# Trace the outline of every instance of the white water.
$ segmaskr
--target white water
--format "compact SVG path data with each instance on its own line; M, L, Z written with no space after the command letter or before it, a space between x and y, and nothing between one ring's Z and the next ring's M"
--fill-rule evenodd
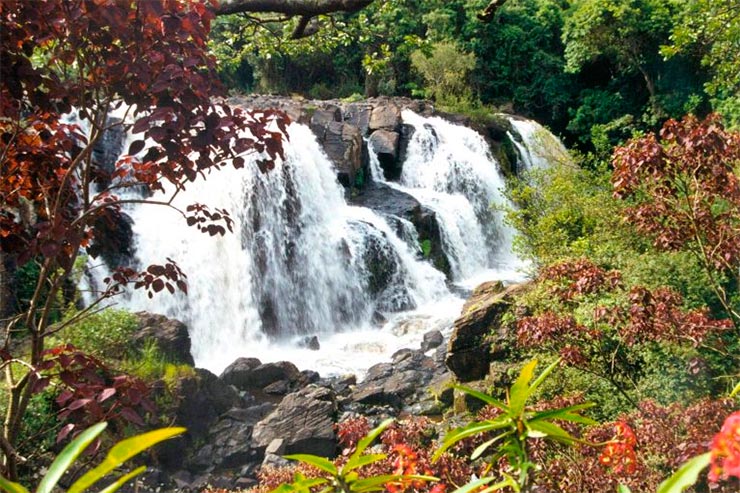
M290 141L285 143L286 159L264 175L249 160L243 170L226 167L191 185L173 204L182 209L194 201L229 210L234 221L234 233L212 238L188 226L176 211L162 207L133 207L126 211L134 220L135 247L139 268L173 258L188 276L188 294L160 294L150 301L143 292L128 293L116 301L126 309L158 312L182 320L189 326L195 363L218 373L238 357L257 357L263 361L291 360L301 369L318 370L322 375L348 373L362 375L373 364L388 360L397 349L418 346L424 333L436 329L448 332L464 301L447 290L444 276L423 259L413 223L393 217L393 224L369 209L347 205L333 168L307 127L295 124L289 127ZM454 283L470 289L484 280L499 279L513 281L522 279L521 263L511 251L512 230L503 224L501 213L491 208L491 204L504 205L503 180L483 138L467 128L404 111L403 120L415 128L400 183L387 184L410 194L437 214L444 249L450 261ZM317 334L321 348L315 352L299 347L298 341ZM371 152L371 175L375 181L385 181L375 155ZM371 320L380 312L386 320L380 327ZM103 278L105 269L94 269L94 278Z
M505 183L498 164L490 153L488 146L482 136L467 127L452 124L438 117L425 118L405 109L402 116L405 123L413 126L414 132L408 147L399 184L385 182L378 160L371 154L371 173L374 180L383 182L415 197L421 204L435 212L440 226L443 248L450 262L453 280L460 286L471 288L484 281L494 279L517 281L524 279L523 271L526 266L512 252L513 229L504 223L500 207L509 207L509 202L503 194Z
M561 141L538 123L533 121L507 116L507 118L521 138L520 139L508 132L510 139L518 151L523 167L516 172L523 172L548 168L556 163L565 164L573 163L570 157Z

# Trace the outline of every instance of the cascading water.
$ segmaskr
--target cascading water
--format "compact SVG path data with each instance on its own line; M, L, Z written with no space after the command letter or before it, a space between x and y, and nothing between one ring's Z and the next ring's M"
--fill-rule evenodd
M192 184L172 202L179 210L196 201L231 211L234 232L221 237L209 237L187 226L178 212L168 207L132 206L125 210L133 220L136 263L140 268L172 257L189 277L188 293L164 294L150 300L140 291L127 292L117 303L130 310L148 310L179 319L189 325L195 364L218 373L239 356L257 356L263 361L290 360L301 368L332 374L352 372L361 375L374 363L388 360L391 354L402 347L417 347L424 333L437 328L448 332L464 301L447 289L445 276L425 260L415 225L405 218L347 204L332 165L307 127L292 123L285 146L286 158L267 174L260 173L253 162L238 171L228 166ZM452 282L466 289L489 279L517 280L522 277L520 261L511 252L512 230L504 224L501 213L490 206L507 204L502 192L504 181L484 139L474 131L436 118L425 118L405 110L403 120L415 130L407 146L400 183L386 182L376 155L370 150L371 178L412 196L435 216L444 252L450 263ZM317 335L321 349L314 352L299 346L303 338ZM92 269L99 283L105 269Z
M373 178L411 195L435 213L441 230L443 248L450 262L453 280L458 284L470 287L488 279L521 280L524 265L512 252L511 246L514 232L503 220L502 213L494 208L509 205L509 201L503 194L505 183L498 166L482 136L468 128L450 123L438 117L426 118L407 110L402 114L404 123L413 126L413 134L407 148L399 184L386 182L378 159L371 154L371 174Z
M518 152L522 169L517 170L518 173L550 167L554 163L571 163L572 161L566 149L560 140L538 123L530 120L525 120L515 117L507 117L513 127L520 138L509 132L508 135Z
M369 329L375 313L412 310L448 295L443 275L416 257L407 243L397 237L385 220L370 210L347 205L333 168L307 127L294 124L289 127L290 140L285 144L286 159L268 173L259 173L255 164L240 171L227 167L191 185L172 204L181 209L198 200L231 211L235 231L222 237L208 237L186 226L175 209L138 205L127 210L134 222L135 248L138 263L143 266L172 257L190 278L188 294L159 295L153 303L141 292L130 292L121 302L127 309L155 311L184 321L189 325L196 364L218 372L239 356L256 355L264 359L318 360L322 355L285 352L301 336L318 335L322 347L331 346L333 334ZM314 361L303 365L315 369L332 369L342 358L331 357L324 364Z

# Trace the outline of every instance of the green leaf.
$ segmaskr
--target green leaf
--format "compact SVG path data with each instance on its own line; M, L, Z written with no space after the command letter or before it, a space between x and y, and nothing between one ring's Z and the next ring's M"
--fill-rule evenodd
M740 390L740 381L732 390L729 395L731 398L736 396Z
M116 491L131 479L141 474L146 470L146 466L142 466L124 475L117 480L113 483L102 490L98 493L112 493Z
M81 477L69 488L68 493L81 493L126 461L143 451L162 441L181 434L185 432L185 428L177 427L173 428L163 428L155 430L122 440L112 447L103 461L96 467L87 472Z
M0 475L0 488L1 488L8 493L29 493L27 489L18 483L9 480Z
M369 432L368 435L359 441L356 449L353 453L349 460L351 461L362 454L367 447L393 422L393 419L387 419L374 429Z
M323 457L317 456L310 454L294 454L284 456L284 458L291 460L295 460L309 464L334 476L338 475L338 470L334 464L329 460Z
M496 479L493 477L485 477L469 483L453 491L452 493L470 493L479 490L480 487L489 484ZM508 474L504 480L488 487L483 490L484 492L499 490L508 486L514 488L515 491L519 491L519 486Z
M701 471L707 467L710 463L710 451L690 459L686 462L671 476L661 483L656 493L681 493L691 486L695 484Z
M354 481L350 485L351 492L358 493L368 491L374 491L385 490L385 483L400 481L414 481L418 480L427 481L439 481L439 479L433 476L417 475L379 475Z
M620 484L617 489L617 493L632 493L630 488L625 485L621 484Z
M576 413L574 412L593 407L595 403L587 403L570 406L564 408L544 411L536 413L529 419L530 422L534 421L559 419L560 420L589 425L595 425L599 423L592 419Z
M342 468L342 472L347 472L384 459L388 456L385 454L369 454L356 457L352 457Z
M101 422L85 430L66 446L53 462L46 474L39 484L37 489L37 493L51 493L59 480L79 456L103 431L107 427L107 423Z
M532 430L555 440L567 443L580 442L580 440L574 437L557 425L546 421L539 421L535 422L530 422L526 424L528 430ZM534 438L539 436L530 434Z
M523 413L526 402L530 394L530 390L529 383L532 379L534 375L534 370L537 364L537 360L535 359L526 364L522 369L518 377L510 389L509 402L510 411L513 417L519 416Z
M529 395L535 392L544 381L555 368L561 363L561 359L559 358L546 368L537 378L532 384L529 389Z
M460 385L454 387L488 404L508 412L509 408L506 404L486 394L466 386L458 386Z
M459 441L470 436L498 429L509 427L514 427L513 423L509 418L504 416L494 420L489 420L478 422L473 422L463 427L455 429L447 433L440 448L436 450L432 458L434 463L446 450Z
M474 460L481 456L492 444L506 436L512 432L506 432L495 437L478 446L473 452L470 457L471 460Z

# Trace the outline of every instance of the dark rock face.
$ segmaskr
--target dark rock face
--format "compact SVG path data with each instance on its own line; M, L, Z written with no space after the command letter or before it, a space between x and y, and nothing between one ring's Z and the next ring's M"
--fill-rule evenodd
M397 132L380 129L372 133L370 137L369 142L377 156L386 179L392 180L396 180L400 177L401 171L401 163L399 159L400 136Z
M182 322L159 315L146 312L135 313L138 319L139 327L132 339L134 347L140 348L146 340L153 340L162 352L174 361L194 366L194 362L191 352L191 343L187 326Z
M435 330L424 334L423 339L421 345L421 350L424 352L438 347L442 345L444 341L444 338L442 334L439 330Z
M510 337L501 323L502 317L512 307L514 296L527 289L526 285L514 285L504 288L503 284L497 281L485 283L477 287L463 308L461 317L454 322L454 330L449 342L445 363L460 381L465 382L481 379L487 374L492 361L505 356L506 350L504 342Z
M418 239L420 243L428 242L427 255L437 269L443 272L449 277L451 272L450 263L443 249L440 230L435 213L431 210L423 206L412 196L383 183L370 183L350 199L351 204L369 208L389 218L392 225L394 217L402 218L411 222L414 226L418 234Z
M351 395L350 400L365 407L387 406L397 411L414 412L418 414L441 414L441 403L430 390L430 385L434 383L438 387L449 381L450 375L439 361L427 356L419 350L404 349L397 352L390 363L380 363L370 368L364 381L357 385ZM360 410L354 405L353 409Z
M252 438L253 447L264 450L276 439L282 439L286 453L306 453L328 457L333 457L336 452L337 442L333 426L337 411L337 405L335 393L329 389L310 385L285 397L274 411L255 426Z
M272 385L272 394L285 393L302 380L302 374L295 365L287 361L262 364L257 358L239 358L226 368L219 378L229 385L233 385L236 389L252 392L265 389ZM286 392L276 392L283 387ZM283 382L282 387L276 384Z
M195 376L182 378L177 384L174 393L179 402L176 412L176 424L187 427L189 434L195 437L202 437L210 426L221 414L234 407L240 407L243 403L236 390L205 369L195 369Z

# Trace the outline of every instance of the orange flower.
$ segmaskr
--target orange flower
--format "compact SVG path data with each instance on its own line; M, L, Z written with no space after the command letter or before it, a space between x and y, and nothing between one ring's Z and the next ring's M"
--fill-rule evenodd
M614 424L616 432L615 436L611 441L607 443L599 458L599 462L603 465L611 469L613 473L618 474L622 472L629 475L634 473L636 469L637 461L636 453L634 449L637 443L636 437L631 427L624 422L621 421Z
M719 433L713 439L710 453L711 463L708 479L713 482L717 482L721 479L726 480L731 477L735 477L740 478L740 411L736 411L727 417Z

